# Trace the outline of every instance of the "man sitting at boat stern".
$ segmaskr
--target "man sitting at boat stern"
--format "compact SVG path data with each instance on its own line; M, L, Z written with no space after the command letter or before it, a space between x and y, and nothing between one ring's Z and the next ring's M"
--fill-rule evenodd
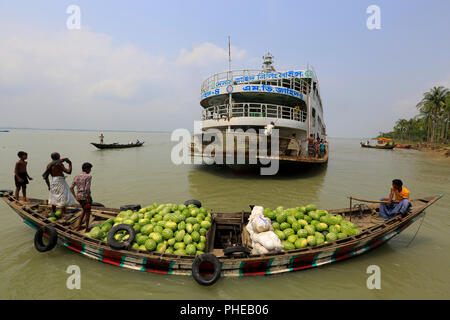
M401 212L402 216L406 215L408 209L410 204L409 202L410 196L410 192L407 188L403 187L402 180L396 179L392 181L391 191L389 198L384 198L380 200L385 201L390 201L389 205L384 203L380 204L379 216L384 219L390 219L394 217ZM395 201L392 200L395 195Z

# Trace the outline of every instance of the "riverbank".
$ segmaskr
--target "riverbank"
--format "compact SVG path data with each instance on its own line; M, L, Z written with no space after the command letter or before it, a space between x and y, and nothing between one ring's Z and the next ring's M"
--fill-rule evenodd
M413 142L405 140L396 140L395 143L398 144L410 144L412 149L428 153L439 158L442 158L450 160L450 144L439 144L423 143Z

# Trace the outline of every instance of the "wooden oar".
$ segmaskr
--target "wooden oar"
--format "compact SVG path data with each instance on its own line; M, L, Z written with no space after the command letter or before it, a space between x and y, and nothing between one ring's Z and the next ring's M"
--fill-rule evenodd
M353 200L365 202L372 203L383 203L388 204L391 202L387 201L375 200L371 200L356 198L351 196L347 196L348 199Z

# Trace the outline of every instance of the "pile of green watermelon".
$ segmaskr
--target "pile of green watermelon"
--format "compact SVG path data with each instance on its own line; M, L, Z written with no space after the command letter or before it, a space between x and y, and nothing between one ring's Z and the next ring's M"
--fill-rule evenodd
M113 226L120 224L127 224L133 227L136 233L135 239L132 244L132 248L139 250L152 251L169 254L182 255L190 255L203 254L206 246L206 235L211 225L211 212L203 207L198 208L192 204L186 206L182 204L159 204L155 203L151 206L143 208L138 211L121 211L117 216L93 227L87 236L106 242L108 233ZM129 235L126 231L119 231L114 236L117 241L124 241L128 239Z
M360 232L352 222L343 219L342 215L334 215L330 214L325 210L318 210L315 205L311 204L306 206L301 206L294 208L285 209L281 206L273 210L269 208L264 208L264 216L271 219L271 222L274 229L274 233L280 238L285 251L304 248L308 246L314 246L319 245L359 234Z

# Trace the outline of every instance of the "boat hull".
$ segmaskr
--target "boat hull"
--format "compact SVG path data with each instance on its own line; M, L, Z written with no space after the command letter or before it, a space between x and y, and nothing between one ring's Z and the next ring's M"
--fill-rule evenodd
M312 268L340 261L360 255L380 246L397 235L422 216L424 209L440 198L439 196L416 200L412 212L403 218L399 216L394 218L379 226L365 230L359 235L335 241L333 245L324 245L278 253L263 255L252 255L246 258L233 258L222 256L217 256L222 265L221 276L230 277L265 275L284 273ZM92 239L84 235L69 229L59 223L55 223L39 215L9 196L2 199L23 219L25 223L34 229L47 225L51 225L58 231L58 243L67 248L86 257L123 268L153 273L190 276L194 256L178 256L151 252L147 253L137 250L113 250L106 244L99 240ZM330 211L330 213L338 213L345 214L345 210L356 219L358 213L344 209ZM120 211L114 209L103 209L102 214L113 216Z
M366 148L382 149L386 149L391 150L395 148L397 146L395 145L385 145L381 146L375 145L368 145L361 143L361 147Z
M120 149L138 147L140 147L145 143L143 142L139 144L108 144L90 143L99 149Z

